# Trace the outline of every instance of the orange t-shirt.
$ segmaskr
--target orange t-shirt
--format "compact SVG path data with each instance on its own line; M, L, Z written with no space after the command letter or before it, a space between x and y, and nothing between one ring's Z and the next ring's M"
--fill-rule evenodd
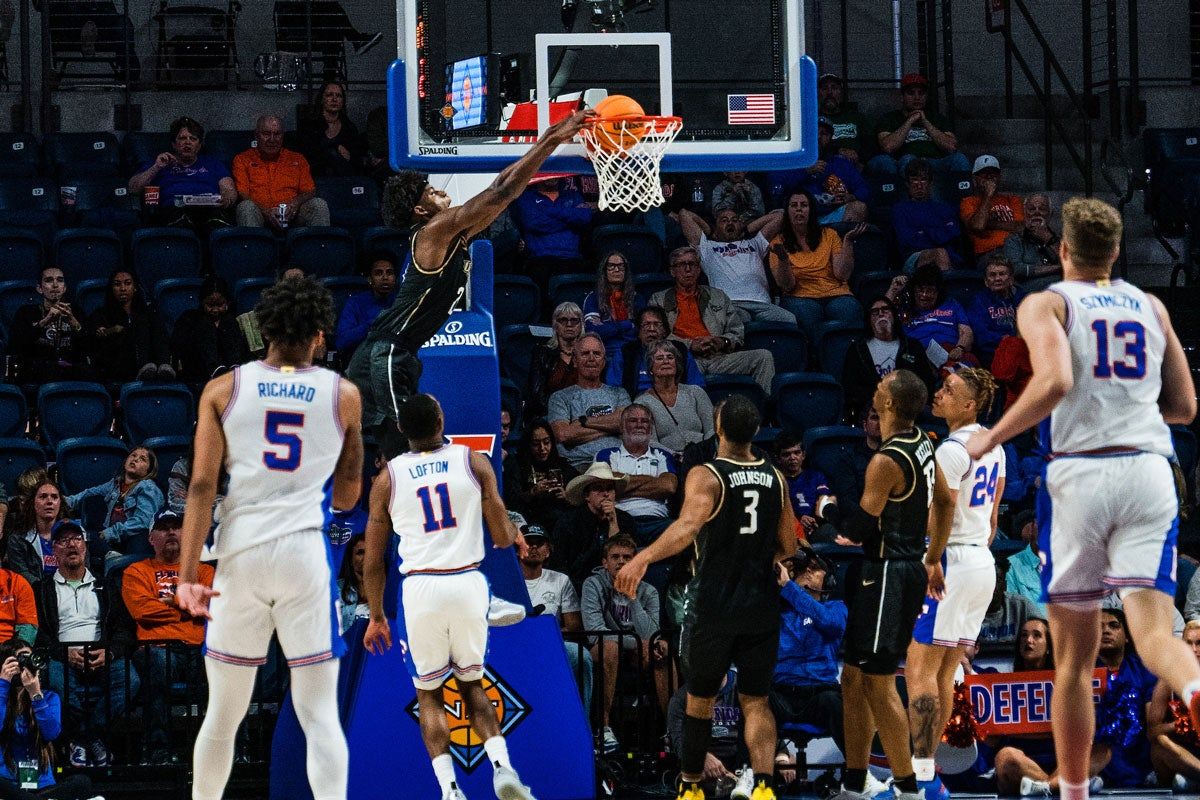
M178 582L179 563L169 564L148 557L127 567L124 573L122 595L127 607L137 626L138 640L169 640L198 645L204 643L205 619L187 616L173 604ZM215 571L213 566L201 563L199 567L199 579L202 584L212 587Z
M842 251L842 242L836 231L828 227L823 227L819 246L814 250L789 252L788 259L797 284L788 294L795 297L824 298L852 294L847 281L840 281L834 276L832 266L832 257ZM772 269L778 264L778 256L772 251L768 251L770 262ZM781 233L771 241L772 246L784 244Z
M17 625L38 625L37 609L33 591L28 581L20 574L4 568L0 568L0 641L7 641L15 636Z
M982 199L979 195L973 194L964 198L960 204L960 216L963 222L963 228L970 236L974 253L980 255L1004 246L1010 232L999 229L988 229L981 233L977 233L968 229L967 222L979 209ZM1023 202L1021 198L1015 195L996 193L993 197L988 221L1024 222Z
M684 296L676 292L676 300L678 311L678 315L672 332L678 337L689 340L698 337L706 337L711 335L702 319L698 305L698 294Z
M308 162L302 155L284 148L275 161L264 161L256 148L250 148L236 155L233 160L232 171L237 191L245 195L261 208L271 208L283 203L290 203L298 194L316 191Z

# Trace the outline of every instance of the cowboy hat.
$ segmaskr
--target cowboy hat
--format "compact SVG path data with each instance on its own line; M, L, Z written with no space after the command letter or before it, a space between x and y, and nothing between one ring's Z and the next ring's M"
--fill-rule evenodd
M599 482L609 482L621 485L628 481L626 476L612 471L611 466L606 462L592 462L585 473L571 480L567 485L565 490L566 498L572 505L580 505L583 501L584 496L592 484Z

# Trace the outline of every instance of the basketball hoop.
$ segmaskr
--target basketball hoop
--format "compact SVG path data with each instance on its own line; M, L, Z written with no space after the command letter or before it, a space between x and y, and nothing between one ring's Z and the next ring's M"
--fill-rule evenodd
M664 203L660 175L660 164L667 150L681 129L682 119L671 116L623 116L619 117L598 117L590 120L580 133L597 176L599 187L599 206L600 210L645 211Z

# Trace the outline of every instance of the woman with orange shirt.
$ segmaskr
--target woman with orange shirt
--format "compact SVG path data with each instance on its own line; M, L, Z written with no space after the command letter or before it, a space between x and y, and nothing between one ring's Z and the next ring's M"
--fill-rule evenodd
M779 285L782 295L780 305L795 315L801 328L815 346L817 329L822 322L832 320L857 322L862 320L862 308L849 289L848 280L854 268L854 240L866 229L864 224L857 225L842 238L831 228L819 225L815 198L807 191L795 191L789 196L786 208L786 221L781 230L772 240L768 258L768 264Z

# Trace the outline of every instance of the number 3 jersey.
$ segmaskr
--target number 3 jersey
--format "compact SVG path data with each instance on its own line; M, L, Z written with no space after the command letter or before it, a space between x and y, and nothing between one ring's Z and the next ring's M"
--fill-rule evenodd
M973 434L983 428L975 423L958 428L936 449L935 456L949 489L958 492L949 544L987 547L992 529L992 513L998 501L998 481L1006 476L1006 459L1003 447L998 445L976 462L967 454L966 443Z
M1129 448L1170 457L1173 452L1169 431L1158 406L1162 380L1161 372L1166 340L1162 325L1149 298L1139 288L1120 280L1094 282L1062 281L1047 288L1066 300L1066 333L1070 346L1074 384L1042 427L1042 445L1051 453L1074 453L1113 448Z
M229 490L221 505L219 524L210 551L215 558L226 558L235 553L290 534L325 528L331 505L332 476L341 453L344 434L338 409L340 375L320 367L276 368L259 361L238 366L233 372L233 393L221 419L226 443L225 467L229 475Z
M400 537L398 553L402 560L400 571L404 574L450 574L475 569L485 556L482 520L481 490L470 464L470 449L461 445L448 444L432 452L406 452L388 463L392 489L389 507L393 528Z

